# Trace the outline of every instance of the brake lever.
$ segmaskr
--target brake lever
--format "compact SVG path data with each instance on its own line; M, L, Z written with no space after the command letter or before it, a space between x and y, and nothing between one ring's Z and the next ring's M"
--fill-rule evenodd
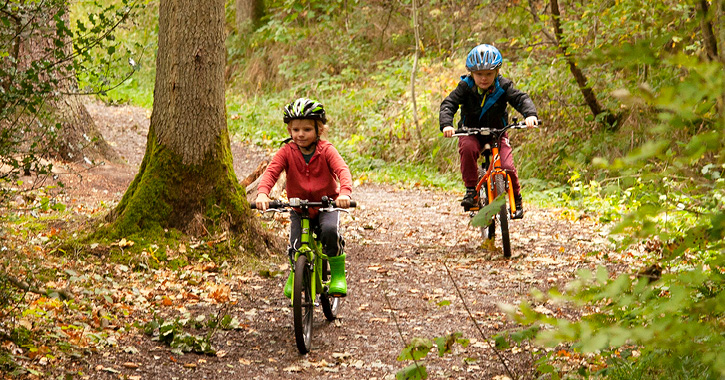
M281 210L276 208L268 208L263 213L272 212L281 213L285 213L290 211L286 209Z

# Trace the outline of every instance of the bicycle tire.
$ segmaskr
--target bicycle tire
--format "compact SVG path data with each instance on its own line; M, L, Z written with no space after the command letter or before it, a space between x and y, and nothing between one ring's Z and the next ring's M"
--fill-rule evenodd
M492 218L488 225L480 227L481 231L481 235L483 240L489 240L495 238L495 218ZM481 188L479 192L479 202L482 209L485 206L489 203L487 191L487 184L484 184Z
M495 177L495 184L497 196L503 195L505 197L505 201L499 212L499 225L501 232L501 236L504 258L511 258L511 248L508 224L509 216L507 205L506 176L502 174L497 174Z
M296 344L299 352L304 355L310 351L313 325L314 297L311 293L311 287L312 273L305 255L300 255L295 264L295 274L293 290L293 304L294 328Z
M338 310L340 305L341 299L340 297L333 297L328 294L329 293L326 285L320 295L320 303L322 307L323 313L328 321L333 321L337 318ZM325 283L329 281L330 277L329 261L322 259L322 282Z

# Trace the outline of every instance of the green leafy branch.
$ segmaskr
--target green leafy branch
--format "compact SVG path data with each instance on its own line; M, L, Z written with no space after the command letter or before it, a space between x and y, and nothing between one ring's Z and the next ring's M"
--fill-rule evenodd
M172 352L179 354L191 352L212 355L216 355L217 351L212 347L212 338L219 329L226 330L241 329L238 319L220 311L215 317L207 319L203 314L193 318L187 313L183 318L176 318L172 320L165 320L159 317L141 326L145 334L151 336L172 348ZM207 328L210 330L206 334L200 335L191 334L185 331L186 328L195 329Z

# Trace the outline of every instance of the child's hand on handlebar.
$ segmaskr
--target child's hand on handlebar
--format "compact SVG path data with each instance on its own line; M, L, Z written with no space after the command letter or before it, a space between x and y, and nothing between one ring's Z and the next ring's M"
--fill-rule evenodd
M263 212L266 211L269 206L270 199L267 194L259 193L255 201L257 209Z
M445 126L442 131L444 136L444 137L449 138L454 136L455 130L452 126Z
M527 127L533 127L538 126L538 118L535 116L530 116L525 119L525 123Z
M350 196L346 195L340 195L335 201L335 206L339 208L349 208L350 206L350 200L351 200Z

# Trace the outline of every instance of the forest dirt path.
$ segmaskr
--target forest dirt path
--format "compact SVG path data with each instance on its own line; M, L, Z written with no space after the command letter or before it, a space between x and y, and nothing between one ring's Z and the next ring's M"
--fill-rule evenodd
M146 296L127 308L134 310L126 320L148 321L150 309L168 317L188 312L193 316L222 310L241 321L240 329L216 332L213 342L220 354L213 356L192 354L176 355L171 349L136 330L116 334L117 345L70 363L69 370L81 370L92 379L394 379L397 371L412 363L395 360L412 337L434 338L459 331L472 342L468 347L455 346L452 354L439 358L433 351L424 361L431 379L503 379L507 372L474 326L446 270L447 265L475 319L487 337L517 325L507 320L497 304L515 304L533 288L545 289L565 284L579 268L593 268L599 264L612 265L612 255L605 262L606 238L600 226L585 218L572 220L564 210L528 208L525 219L512 223L513 260L503 260L499 251L480 248L480 231L468 225L469 218L457 205L462 194L414 188L408 189L385 185L362 184L352 194L361 206L343 218L341 225L347 241L349 295L343 302L338 321L327 323L321 312L316 310L312 352L304 357L298 354L293 337L291 309L281 290L288 268L281 253L262 259L272 272L284 273L271 277L232 266L211 272L199 267L176 272L168 270L136 275L143 278L137 291ZM106 139L116 148L129 165L108 165L65 179L71 202L86 203L88 207L117 202L134 176L145 149L149 112L145 109L88 104L88 108ZM244 178L267 153L234 142L234 160L238 178ZM501 351L510 369L523 378L529 378L533 367L529 346ZM562 317L576 317L577 312L548 304L535 306L539 311ZM232 303L220 304L210 295L212 287L227 286ZM281 216L268 224L286 236L287 224ZM198 276L206 286L192 285L187 276ZM174 302L160 302L160 294Z

